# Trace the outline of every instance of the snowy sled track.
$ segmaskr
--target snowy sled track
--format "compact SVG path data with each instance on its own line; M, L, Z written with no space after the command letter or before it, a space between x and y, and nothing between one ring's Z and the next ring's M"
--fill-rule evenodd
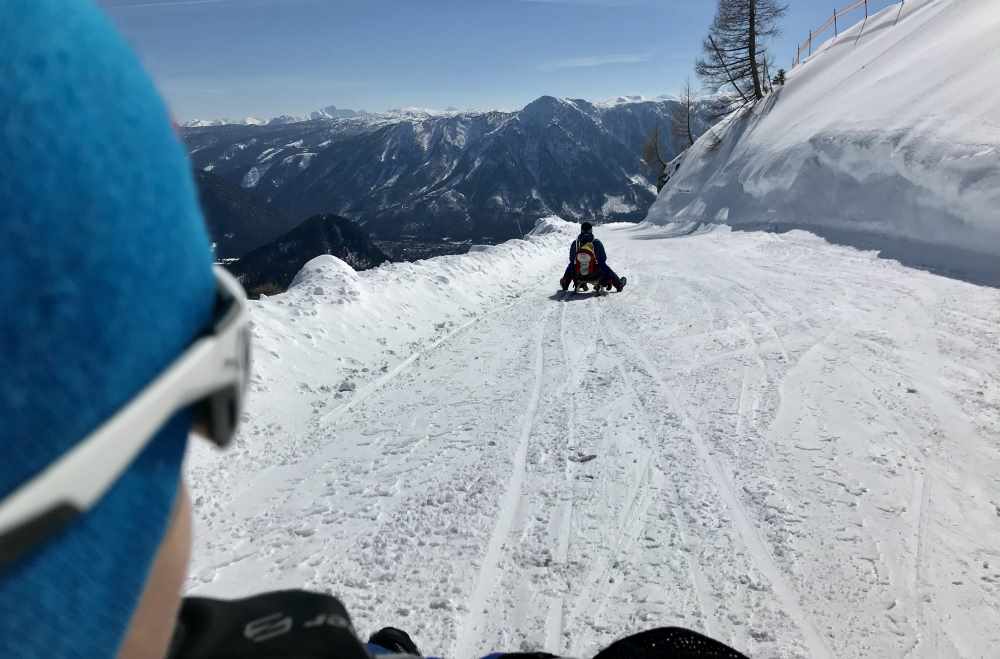
M362 634L388 624L408 629L422 648L457 658L497 649L539 649L585 657L618 636L656 626L679 625L702 630L756 657L990 657L1000 637L1000 292L922 273L802 234L709 233L672 239L650 227L600 229L615 267L630 277L626 292L598 298L553 295L565 246L552 251L552 276L443 331L381 371L374 362L353 391L327 391L315 384L342 381L338 363L281 361L280 342L266 336L271 391L296 404L286 407L256 395L236 449L222 458L197 452L189 471L196 515L195 563L189 590L232 597L267 588L304 587L334 592L345 600ZM318 410L304 421L300 409Z
M688 551L687 563L691 587L700 620L700 628L709 635L714 634L720 625L714 617L710 591L698 560ZM681 506L681 496L677 481L673 481L671 489L667 485L667 476L658 466L654 466L656 490L666 496L665 505L674 512L672 516L681 547L691 549L691 531L679 513ZM638 403L645 417L645 430L648 437L666 439L663 415L650 405L653 400L647 395L643 397L629 372L621 362L616 366L619 374ZM613 348L616 344L608 340L608 331L603 326L604 318L598 318L598 323L602 325L601 334L605 345Z
M662 378L643 351L622 337L624 344L629 346L636 358L647 371L668 400L670 406L681 420L681 424L691 437L709 478L716 484L718 493L728 507L732 521L755 564L766 577L775 593L804 636L810 657L822 658L831 656L829 649L801 607L798 596L775 564L768 550L762 541L749 515L733 490L733 485L724 468L711 453L704 438L689 415L671 393L671 388Z
M482 619L489 613L486 604L491 591L496 585L500 554L508 540L515 513L522 495L522 488L525 475L528 447L534 426L543 383L544 363L544 346L543 342L545 322L551 312L547 312L536 330L533 385L525 410L523 424L512 467L513 471L500 504L495 528L490 538L485 557L479 571L474 590L468 604L469 613L461 626L454 656L472 656L483 631Z

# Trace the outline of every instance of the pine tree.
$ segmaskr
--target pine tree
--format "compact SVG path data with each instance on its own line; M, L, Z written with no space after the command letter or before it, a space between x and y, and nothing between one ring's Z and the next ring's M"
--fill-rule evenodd
M724 109L728 111L759 101L764 97L770 81L766 74L767 62L766 41L779 33L778 20L787 12L787 6L776 0L719 0L719 6L708 35L703 43L703 57L696 62L696 71L706 86L715 90L731 88L735 93Z

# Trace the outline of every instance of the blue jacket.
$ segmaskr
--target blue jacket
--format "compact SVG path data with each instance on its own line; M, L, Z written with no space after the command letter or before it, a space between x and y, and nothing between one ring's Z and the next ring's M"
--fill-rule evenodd
M574 263L578 249L578 245L589 243L593 243L597 259L599 265L604 265L607 259L605 249L601 241L595 238L592 233L581 233L575 241L570 245L569 258L570 263Z

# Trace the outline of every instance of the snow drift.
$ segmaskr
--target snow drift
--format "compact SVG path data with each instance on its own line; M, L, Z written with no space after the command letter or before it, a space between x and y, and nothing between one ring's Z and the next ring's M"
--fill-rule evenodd
M893 5L823 44L810 58L788 75L787 85L749 113L725 120L693 145L684 162L648 214L649 222L722 222L744 228L804 228L836 241L882 250L883 255L978 281L1000 282L1000 92L1000 5L993 0L908 0L903 7Z
M317 391L329 394L334 401L357 400L400 367L418 358L422 352L486 314L494 312L543 279L550 279L563 268L565 246L576 236L579 226L554 217L541 218L528 236L466 254L445 256L414 262L384 264L376 268L359 272L334 255L320 255L304 265L286 293L250 302L254 345L254 370L250 391L254 418L271 433L299 438L324 409L311 404L302 394ZM261 441L256 436L243 457L266 465L288 460L310 448L297 441ZM213 471L212 478L225 477L223 471L252 469L232 457L196 446L192 469Z

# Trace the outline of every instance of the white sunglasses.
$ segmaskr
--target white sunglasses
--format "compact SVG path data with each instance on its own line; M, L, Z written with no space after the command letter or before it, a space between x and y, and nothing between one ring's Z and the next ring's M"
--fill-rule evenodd
M95 505L157 433L163 424L177 412L191 405L195 417L193 430L221 447L227 446L233 437L241 414L250 371L250 331L246 295L238 280L218 265L214 269L217 293L212 326L176 360L122 409L34 478L0 501L0 567L5 567Z

